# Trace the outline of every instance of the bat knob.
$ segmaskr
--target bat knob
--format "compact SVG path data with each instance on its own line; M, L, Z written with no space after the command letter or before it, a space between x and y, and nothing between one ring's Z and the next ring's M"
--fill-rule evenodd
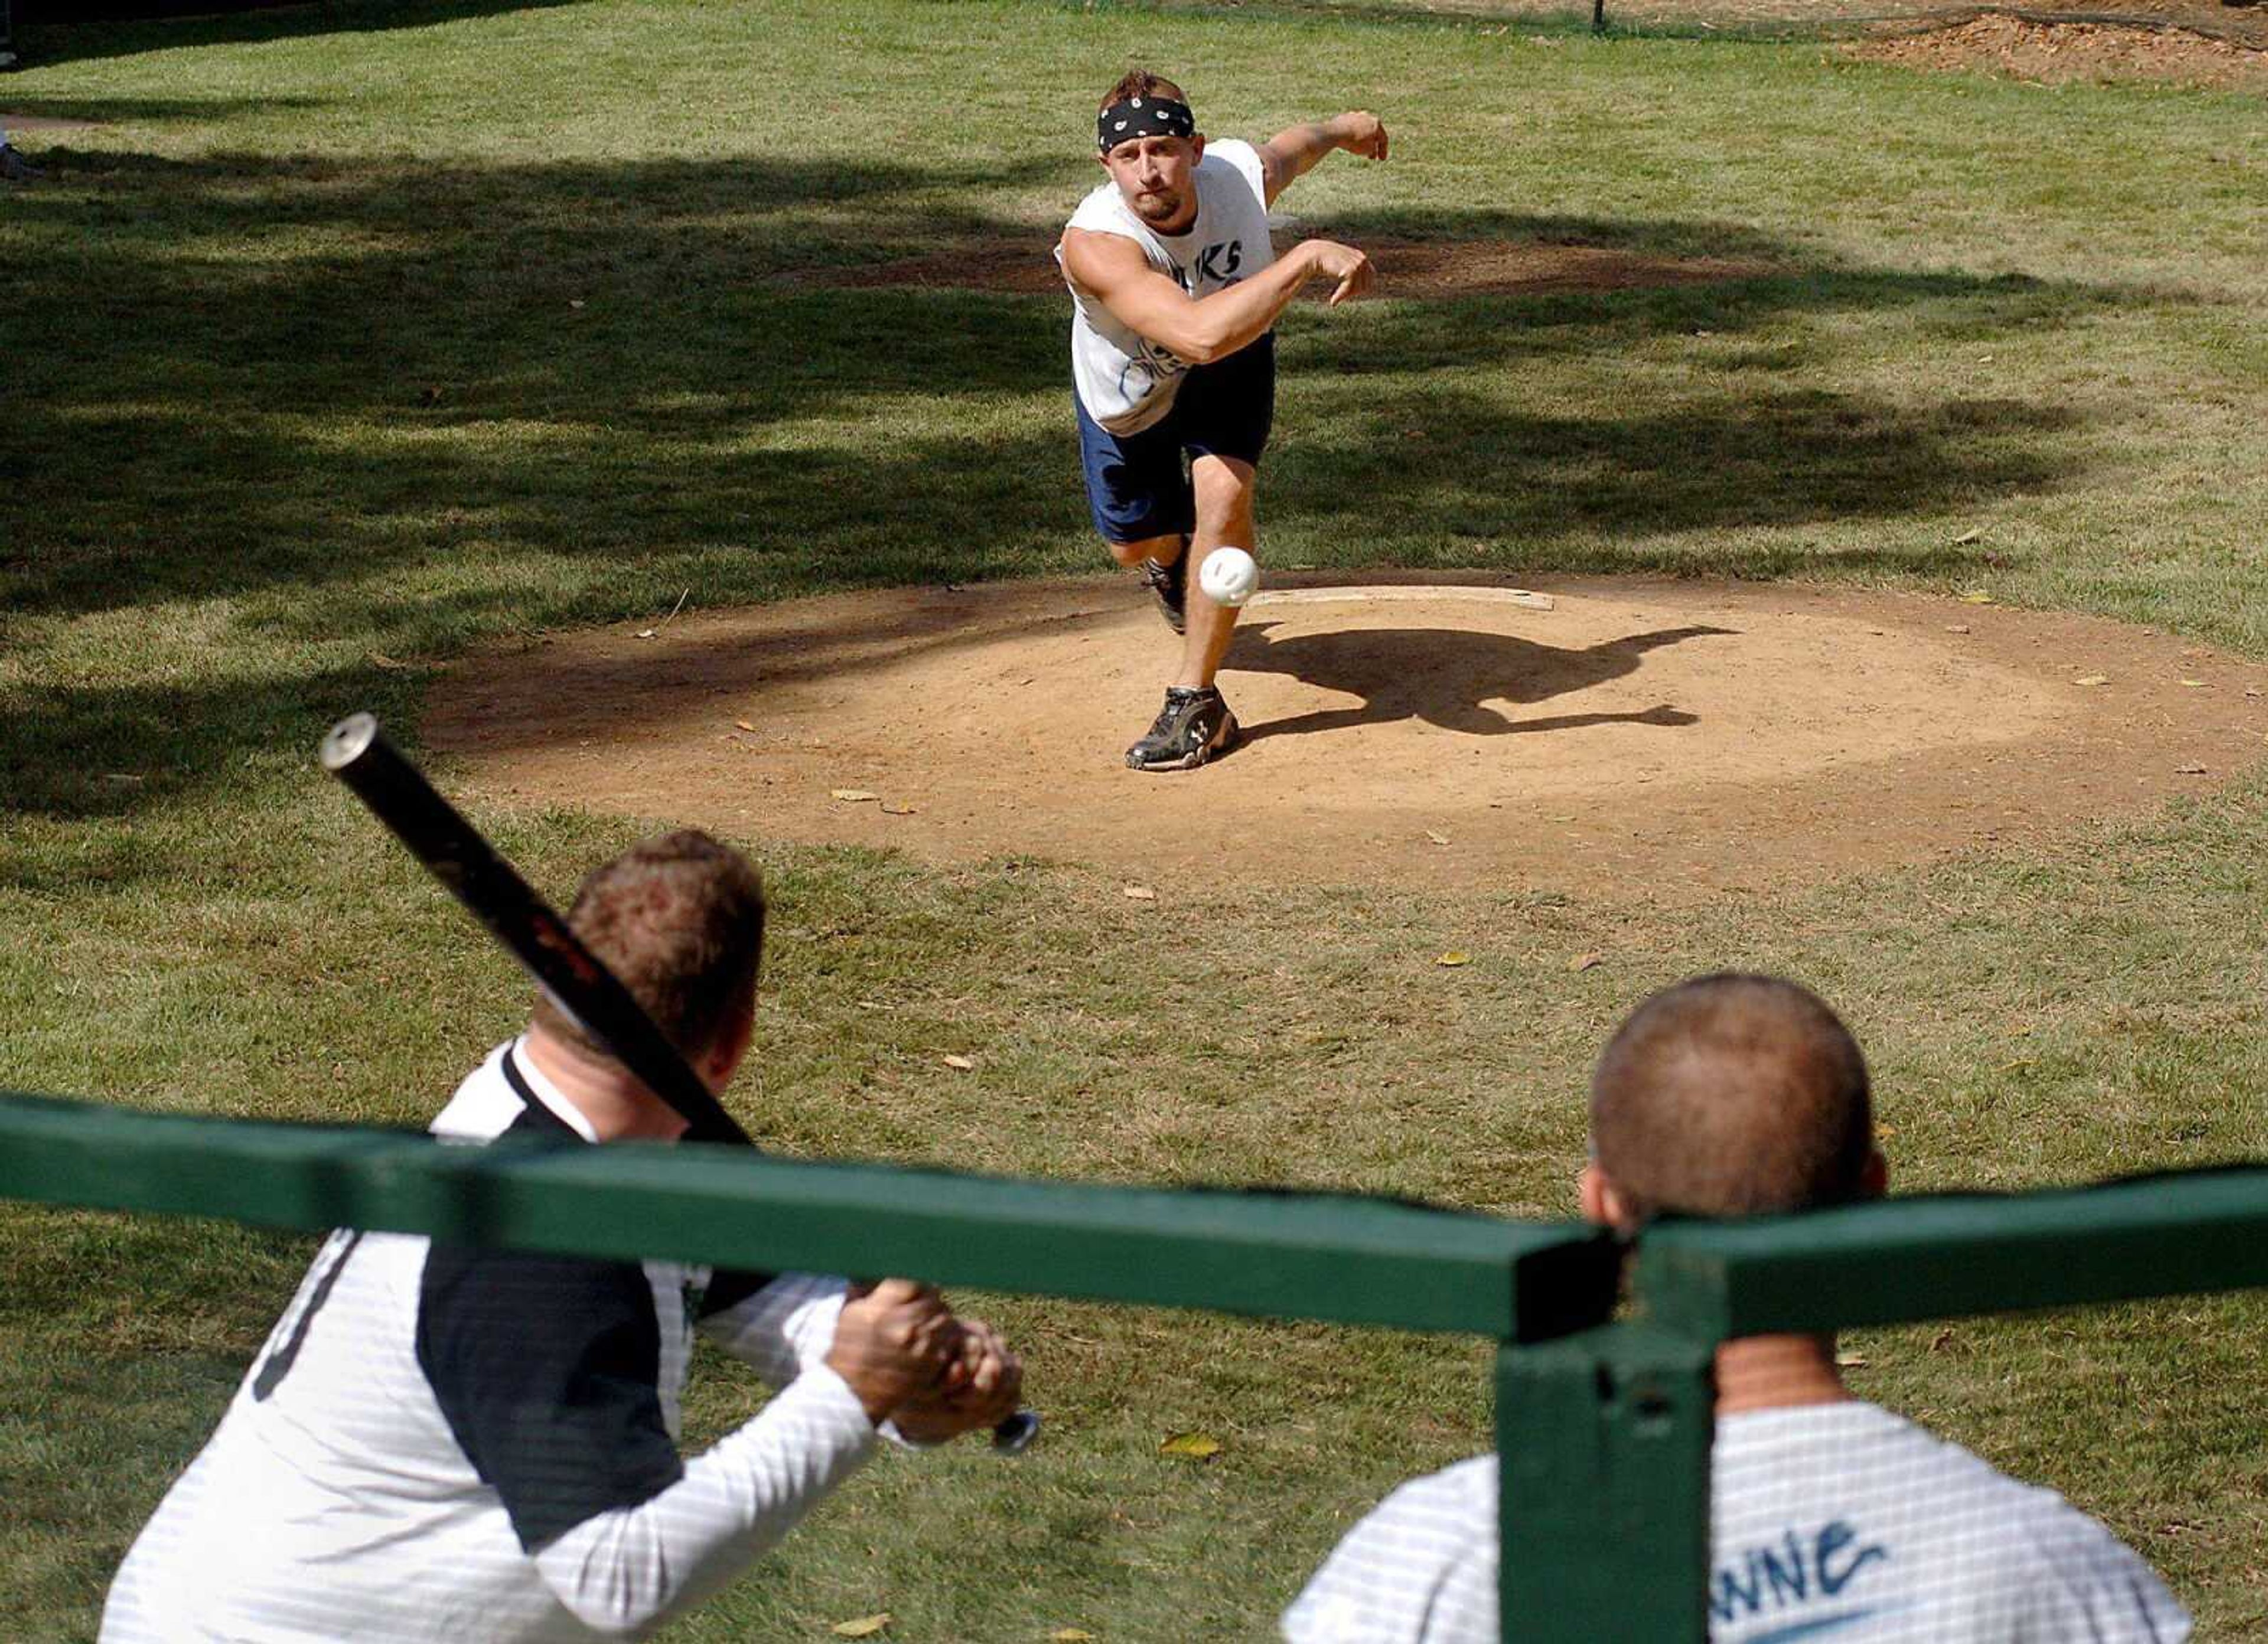
M320 760L326 769L335 774L344 770L363 755L379 735L379 723L374 716L367 712L357 712L338 722L325 737L320 747Z
M1040 1434L1041 1416L1036 1410L1026 1409L1018 1412L998 1424L993 1430L991 1448L996 1454L1009 1456L1020 1454L1030 1446Z

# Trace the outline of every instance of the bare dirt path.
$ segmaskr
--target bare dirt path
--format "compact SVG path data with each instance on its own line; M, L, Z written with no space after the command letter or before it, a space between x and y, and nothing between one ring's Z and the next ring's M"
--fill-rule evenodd
M2067 12L1976 9L1908 25L1882 26L1871 39L1845 48L1852 55L1923 70L1984 71L2042 84L2109 81L2148 81L2268 94L2268 12L2207 5L2167 5Z
M1613 247L1493 239L1432 242L1366 234L1360 243L1377 268L1382 289L1401 298L1445 298L1493 293L1528 295L1685 285L1755 277L1771 271L1765 263L1722 258L1657 256ZM1034 295L1062 295L1064 282L1052 254L1054 234L1037 231L1022 241L989 246L981 256L963 248L932 256L866 265L798 270L776 276L778 284L801 286L981 289ZM1278 245L1287 245L1301 231L1322 231L1321 224L1301 230L1276 218ZM1309 290L1305 300L1321 302L1328 287Z
M1355 586L1280 576L1271 587L1317 591L1249 608L1222 680L1248 732L1240 751L1199 773L1161 776L1124 770L1119 755L1154 712L1172 642L1140 592L1117 579L870 592L680 618L648 638L630 626L574 634L460 663L436 686L424 729L430 745L468 761L474 796L494 803L563 804L711 826L739 838L887 846L941 861L1026 853L1089 864L1140 881L1261 873L1301 881L1677 892L1794 881L2059 833L2212 786L2268 754L2268 668L2105 621L1896 595L1670 581L1572 580L1544 584L1553 608L1535 610L1488 579L1392 576Z

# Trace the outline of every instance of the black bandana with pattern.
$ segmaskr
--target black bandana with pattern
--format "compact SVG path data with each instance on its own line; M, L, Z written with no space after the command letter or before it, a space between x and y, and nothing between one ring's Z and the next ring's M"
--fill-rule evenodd
M1149 136L1189 137L1195 134L1194 114L1187 104L1171 99L1136 97L1104 108L1098 116L1098 139L1101 150L1106 153L1122 143Z

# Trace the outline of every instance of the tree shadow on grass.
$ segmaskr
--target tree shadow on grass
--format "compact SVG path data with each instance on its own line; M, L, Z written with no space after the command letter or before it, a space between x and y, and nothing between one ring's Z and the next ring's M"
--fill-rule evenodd
M1698 723L1697 716L1665 703L1634 714L1609 712L1513 718L1489 704L1533 705L1629 676L1653 650L1698 638L1732 635L1737 631L1701 624L1632 635L1585 648L1554 647L1517 636L1462 629L1349 629L1272 638L1277 624L1263 620L1240 625L1224 667L1240 672L1283 673L1324 690L1363 698L1359 707L1325 709L1243 727L1245 741L1416 720L1447 730L1492 737L1612 723L1682 726Z
M291 39L430 27L451 22L571 4L577 0L328 0L327 4L239 4L234 10L209 0L18 0L15 6L19 48L27 65L34 67L205 46L260 44Z
M370 708L392 723L407 723L412 699L402 680L374 666L316 669L278 679L136 682L88 686L34 684L13 694L0 727L0 813L70 820L126 816L243 780L247 764L279 759L303 765L315 781L315 751L323 731L350 711ZM145 870L137 852L107 856L92 842L72 854L72 883L129 884ZM0 826L0 887L36 892L53 888L51 870L35 852L16 858Z
M1069 418L1064 300L968 289L827 288L778 277L1043 232L970 202L1086 180L1078 155L980 171L877 162L724 160L424 168L385 161L220 154L192 160L63 150L48 185L10 197L20 272L10 348L7 441L0 446L0 618L14 637L42 620L117 613L161 626L191 605L264 658L261 685L161 687L148 660L123 654L115 680L11 689L0 705L0 802L59 815L131 809L154 785L99 794L37 774L61 767L217 776L287 734L293 745L339 712L340 644L401 660L446 657L487 636L628 615L695 586L707 606L846 587L983 580L1092 562ZM1785 342L1790 316L1882 312L1906 328L2069 324L2118 294L2096 288L1807 266L1797 249L1728 228L1724 248L1787 271L1719 283L1380 305L1286 320L1284 389L1263 524L1334 543L1340 561L1616 570L1675 569L1681 539L1742 526L1819 523L1817 550L1714 547L1717 569L1773 576L1839 554L1887 573L1946 573L1971 562L1955 549L1836 544L1830 529L2061 484L2087 461L2087 429L2063 407L1958 395L1902 401L1832 387L1833 341ZM1478 211L1416 224L1439 238L1555 233L1681 254L1708 241L1707 224L1608 224ZM1696 334L1691 370L1664 378L1660 340Z
M0 81L0 128L6 128L21 147L24 132L42 130L51 124L71 127L99 127L109 124L201 123L230 119L252 111L308 111L326 106L324 99L276 97L195 99L21 97L10 94L11 89Z
M906 489L844 473L840 430L811 423L872 422L867 456L882 472L906 429L949 448L902 520L933 537L983 530L989 541L1078 529L1074 496L1042 506L968 414L1030 396L1047 427L1059 428L1066 393L1060 300L1005 297L974 290L796 289L767 276L856 261L886 261L902 249L998 240L1006 225L967 202L1056 175L1046 160L1008 177L881 163L651 162L464 169L225 155L197 162L90 152L59 168L65 187L24 197L32 251L18 311L41 317L11 354L23 411L0 451L0 517L16 547L0 569L18 613L62 613L238 592L365 583L390 564L447 552L470 538L523 545L544 554L621 556L782 534L801 543L824 537L839 512ZM1917 465L1942 455L1982 488L2044 483L2070 456L2051 439L2069 417L2017 403L1899 407L1799 385L1825 362L1734 362L1677 403L1623 416L1518 414L1518 400L1458 376L1541 359L1596 358L1603 406L1624 347L1671 332L1734 335L1789 312L1919 307L1977 327L2036 319L2086 300L2065 289L1833 269L1723 284L1381 307L1356 324L1300 314L1286 325L1286 436L1273 459L1269 505L1329 513L1361 490L1383 499L1405 481L1464 516L1443 523L1467 534L1518 528L1548 540L1571 525L1721 524L1925 505L1948 494ZM1492 212L1435 224L1439 233L1579 235L1650 252L1692 246L1706 224L1621 226ZM1941 447L1971 433L2035 447L2035 460L2010 451L1979 466ZM1793 260L1750 231L1726 231L1741 256ZM1410 493L1373 518L1413 518ZM1062 476L1050 444L1042 462L1053 488Z
M1798 385L1744 385L1660 407L1627 407L1618 415L1509 413L1475 390L1420 387L1373 396L1356 416L1294 429L1274 454L1264 515L1329 520L1348 535L1368 536L1412 516L1454 538L1552 545L1585 533L1684 533L1734 526L1849 524L1935 510L1979 495L2051 488L2074 470L2067 439L2080 425L2070 410L2018 400L1959 398L1920 406ZM1611 544L1609 569L1650 569L1624 545ZM1976 562L1971 556L1938 554L1933 569ZM1807 556L1815 562L1837 557L1830 544Z

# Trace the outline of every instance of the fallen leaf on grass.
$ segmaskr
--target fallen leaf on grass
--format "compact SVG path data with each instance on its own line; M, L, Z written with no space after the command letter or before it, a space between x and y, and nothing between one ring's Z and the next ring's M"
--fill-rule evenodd
M2093 674L2075 678L2073 681L2073 685L2080 686L2096 686L2107 684L2110 680L2107 675Z
M1864 1355L1853 1353L1841 1353L1837 1355L1836 1363L1839 1368L1867 1368L1869 1361Z
M142 774L128 773L104 773L103 780L114 783L124 785L140 785L146 780Z
M1426 829L1425 837L1434 845L1446 847L1452 843L1449 836L1432 829Z
M1157 895L1155 890L1150 886L1139 884L1130 884L1123 887L1122 894L1127 899L1145 901L1155 901Z
M396 659L385 654L374 651L368 653L368 660L373 665L382 670L391 672L404 672L413 668L415 664Z
M1596 952L1590 952L1578 956L1568 962L1567 969L1572 972L1581 972L1602 965L1604 961L1603 955Z
M1051 1644L1088 1644L1097 1637L1094 1633L1076 1627L1063 1627L1053 1631L1048 1635Z
M1989 605L1993 603L1993 596L1988 591L1982 590L1968 590L1962 592L1958 597L1961 602L1975 605Z
M946 1066L961 1070L973 1070L976 1065L971 1058L958 1054L946 1054L942 1057L942 1061Z
M733 722L736 729L746 732L755 733L757 728L751 723L745 719L737 719Z
M884 814L900 816L917 814L919 808L911 804L882 801L880 805L880 811Z
M1462 966L1470 964L1470 955L1463 950L1451 950L1440 954L1434 962L1437 966L1447 967Z
M2181 686L2187 688L2209 688L2208 682L2201 679L2184 678L2178 680Z
M656 637L657 629L648 628L637 632L634 637L642 640L650 640Z
M1897 1128L1894 1126L1879 1124L1874 1127L1874 1134L1879 1138L1893 1138L1897 1133Z
M1954 546L1965 546L1979 540L1984 533L1981 528L1972 528L1959 534L1953 540Z
M2037 1066L2036 1059L2020 1058L2003 1064L1999 1067L1999 1071L2004 1074Z
M855 803L879 802L880 796L874 792L855 789L835 789L830 790L830 796L838 802Z
M891 1612L880 1612L875 1614L843 1621L833 1625L830 1630L835 1635L848 1638L865 1638L881 1633L890 1626L893 1618Z
M1160 1454L1205 1461L1221 1452L1224 1447L1220 1442L1204 1433L1188 1432L1170 1435L1160 1444Z
M2208 768L2205 764L2183 764L2176 768L2176 774L2207 774Z

